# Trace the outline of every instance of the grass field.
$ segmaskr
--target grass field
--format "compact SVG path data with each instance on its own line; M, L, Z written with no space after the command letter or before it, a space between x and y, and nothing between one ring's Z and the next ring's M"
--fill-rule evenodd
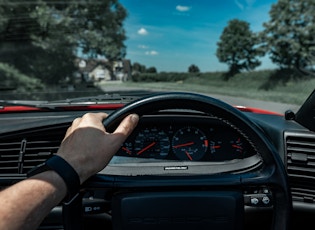
M224 79L222 72L214 72L193 74L191 73L168 73L146 74L141 74L139 78L124 82L107 82L95 83L96 85L101 84L106 87L115 89L134 88L142 90L146 89L161 90L166 90L187 91L222 95L235 97L239 97L297 105L301 105L315 88L315 78L309 77L300 78L292 76L291 72L281 73L271 70L247 72L236 75L228 79ZM99 95L105 93L98 87L86 87L91 85L81 84L83 85L77 85L72 89L63 88L59 86L54 87L50 86L44 91L22 93L7 91L0 92L0 99L5 100L23 99L24 100L61 100L67 98L86 97L95 95Z
M230 96L242 97L276 102L301 105L310 94L315 87L315 79L310 78L296 79L292 77L280 78L275 77L272 70L260 71L248 72L236 75L228 80L224 80L221 72L211 73L204 73L193 76L190 74L181 80L170 82L155 80L157 81L139 82L135 82L129 81L121 83L125 87L135 87L143 89L168 90L172 90L191 91L204 93L219 94ZM183 75L187 75L187 73L183 73Z

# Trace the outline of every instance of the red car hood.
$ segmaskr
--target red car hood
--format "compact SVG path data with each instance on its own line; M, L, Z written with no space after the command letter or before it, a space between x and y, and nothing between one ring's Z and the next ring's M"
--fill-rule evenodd
M82 111L97 110L112 109L110 110L118 109L124 106L124 104L122 103L114 103L110 104L104 104L82 105L75 105L59 106L58 109L60 109L64 111ZM19 105L17 106L13 106L9 105L11 106L4 106L0 108L0 113L10 113L27 112L44 111L42 112L49 111L51 110L48 108L42 108L31 106L23 106ZM248 112L262 114L266 114L283 116L283 114L267 110L259 109L259 108L240 106L234 106L234 107L243 112Z

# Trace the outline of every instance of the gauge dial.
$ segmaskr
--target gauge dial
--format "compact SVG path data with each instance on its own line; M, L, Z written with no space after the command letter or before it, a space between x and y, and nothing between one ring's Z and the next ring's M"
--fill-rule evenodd
M255 152L246 140L237 132L233 130L228 127L222 127L218 129L211 129L211 134L209 137L209 144L211 160L216 161L220 161L237 159L241 159L245 157L250 156L249 150Z
M235 152L241 153L243 152L243 148L242 146L243 144L240 138L238 137L237 139L230 142L231 143L231 147L235 150Z
M121 147L118 153L118 155L123 156L132 156L133 152L132 151L133 147L131 142L126 141Z
M174 136L172 142L172 148L174 153L179 159L184 160L196 161L202 159L202 158L205 154L208 148L208 141L205 134L199 129L194 127L185 127L180 129L174 134Z
M137 157L152 158L161 159L167 157L170 147L170 142L169 138L165 132L164 131L154 127L150 128L146 128L142 130L141 129L135 139L134 146L134 153Z

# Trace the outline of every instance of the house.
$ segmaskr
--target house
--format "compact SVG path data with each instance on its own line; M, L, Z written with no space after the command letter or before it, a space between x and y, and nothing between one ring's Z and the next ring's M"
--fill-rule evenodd
M131 73L131 67L130 60L125 59L113 62L111 68L111 64L106 60L102 59L85 59L79 58L75 60L75 64L78 68L77 74L78 72L84 81L89 82L94 81L92 82L99 81L112 81L110 80L126 81L130 79Z
M116 76L116 80L125 81L131 79L131 65L130 60L126 59L122 59L124 60L114 61L113 66L114 75Z

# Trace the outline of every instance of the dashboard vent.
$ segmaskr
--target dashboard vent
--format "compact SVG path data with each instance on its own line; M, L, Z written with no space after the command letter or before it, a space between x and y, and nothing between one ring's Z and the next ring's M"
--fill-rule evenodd
M60 128L56 128L54 129L47 129L35 130L11 135L10 137L0 137L0 175L16 175L23 174L27 173L30 169L48 159L52 154L56 153L65 134L65 130Z
M290 133L285 133L286 146L287 168L292 195L294 201L297 201L309 203L315 203L315 135L312 133Z

